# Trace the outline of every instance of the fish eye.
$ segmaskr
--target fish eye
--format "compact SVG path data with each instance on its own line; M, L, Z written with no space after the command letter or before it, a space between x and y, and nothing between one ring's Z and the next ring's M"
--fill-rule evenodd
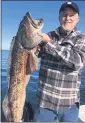
M40 19L39 24L42 24L43 20L44 19Z
M43 22L39 21L38 24L39 25Z

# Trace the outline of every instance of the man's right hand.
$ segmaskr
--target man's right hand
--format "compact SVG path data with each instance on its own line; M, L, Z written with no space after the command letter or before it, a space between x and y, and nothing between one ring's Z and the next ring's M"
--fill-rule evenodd
M39 34L42 38L42 42L45 43L52 41L51 40L51 38L45 33L38 32L38 36Z

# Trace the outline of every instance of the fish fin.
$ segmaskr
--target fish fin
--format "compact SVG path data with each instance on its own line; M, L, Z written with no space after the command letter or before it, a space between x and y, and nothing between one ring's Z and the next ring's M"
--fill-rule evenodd
M36 70L38 65L38 61L37 57L34 53L30 52L32 53L29 53L27 61L26 72L26 74L30 74L30 73L35 71Z
M30 62L30 71L33 72L37 69L38 64L38 60L35 54L33 53L31 53L29 58Z
M4 115L7 121L11 121L11 115L9 106L8 101L8 96L6 95L2 103L2 107Z
M10 75L10 70L12 59L12 53L15 41L16 35L15 38L14 36L11 42L10 47L10 48L7 61L7 75L8 87L9 89L9 85Z
M25 101L23 112L23 117L21 118L25 121L23 122L29 122L33 120L34 114L33 108L31 103L27 101Z

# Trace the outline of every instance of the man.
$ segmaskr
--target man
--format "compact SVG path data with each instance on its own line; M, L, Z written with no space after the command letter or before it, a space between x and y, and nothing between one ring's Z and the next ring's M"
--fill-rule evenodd
M41 63L39 75L39 79L37 97L37 105L38 107L35 113L34 120L32 121L41 122L49 122L53 121L68 122L77 122L78 120L79 106L79 95L80 79L81 71L84 65L85 61L85 35L79 31L77 30L76 25L78 23L79 19L79 8L77 4L73 2L65 2L61 7L59 11L59 17L60 27L59 27L54 31L49 32L48 35L44 33L39 33L43 38L42 42L43 42L39 47L39 55L37 56L41 57Z

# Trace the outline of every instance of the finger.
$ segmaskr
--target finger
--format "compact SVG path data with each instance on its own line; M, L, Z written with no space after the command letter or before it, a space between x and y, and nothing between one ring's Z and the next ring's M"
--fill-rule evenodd
M43 37L43 34L40 32L37 33L37 34Z

